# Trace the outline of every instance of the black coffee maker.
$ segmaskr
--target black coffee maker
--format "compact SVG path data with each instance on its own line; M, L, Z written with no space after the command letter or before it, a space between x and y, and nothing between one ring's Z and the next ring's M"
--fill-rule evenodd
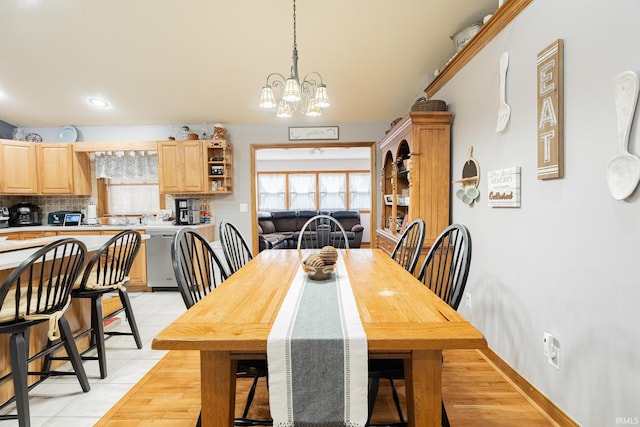
M41 225L40 218L40 213L41 211L39 207L33 204L24 202L21 202L14 205L9 208L10 216L9 221L9 225L13 227L24 226L32 226Z
M175 221L176 225L192 225L200 223L200 203L199 199L191 198L182 198L178 199L175 199L175 211L176 209L175 217Z

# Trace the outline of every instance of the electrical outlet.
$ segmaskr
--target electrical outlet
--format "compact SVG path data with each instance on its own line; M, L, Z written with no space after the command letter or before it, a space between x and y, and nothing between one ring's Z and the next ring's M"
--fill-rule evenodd
M559 370L560 354L560 346L559 339L551 333L545 332L543 335L543 346L544 354L547 358L547 362L554 367Z
M465 293L465 303L468 308L471 308L472 304L471 296L469 292Z

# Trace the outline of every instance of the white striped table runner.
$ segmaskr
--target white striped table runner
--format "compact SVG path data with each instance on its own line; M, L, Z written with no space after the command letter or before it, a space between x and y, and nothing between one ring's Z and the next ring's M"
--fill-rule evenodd
M276 427L326 427L341 426L356 427L365 425L367 417L367 401L368 365L367 342L343 259L341 254L338 259L335 273L326 281L310 281L300 267L285 298L269 335L267 346L267 355L269 374L269 389L271 414ZM305 251L304 258L312 251Z

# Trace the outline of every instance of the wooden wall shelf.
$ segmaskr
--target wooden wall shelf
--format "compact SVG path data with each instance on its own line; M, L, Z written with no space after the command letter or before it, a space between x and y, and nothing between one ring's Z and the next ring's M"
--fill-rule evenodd
M433 96L459 71L498 34L525 8L534 0L507 0L501 7L496 10L492 17L480 30L474 37L469 40L466 44L451 60L442 71L427 87L424 91L430 99Z

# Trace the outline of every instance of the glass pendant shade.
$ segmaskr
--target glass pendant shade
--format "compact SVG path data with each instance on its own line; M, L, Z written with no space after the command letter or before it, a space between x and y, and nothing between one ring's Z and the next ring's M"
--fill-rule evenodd
M322 114L321 110L320 109L314 99L313 98L309 100L308 107L306 111L306 115L315 117L316 116L321 116Z
M267 85L262 88L262 92L260 100L260 107L267 109L276 107L275 97L273 93L272 86Z
M326 85L322 84L321 84L317 87L315 97L315 106L320 108L324 108L330 106L329 98L328 95Z
M300 88L298 81L292 76L286 80L286 82L283 95L283 99L290 102L296 102L301 99Z
M278 109L276 115L281 118L288 118L292 116L292 113L291 108L289 103L283 99L282 99L279 104Z

